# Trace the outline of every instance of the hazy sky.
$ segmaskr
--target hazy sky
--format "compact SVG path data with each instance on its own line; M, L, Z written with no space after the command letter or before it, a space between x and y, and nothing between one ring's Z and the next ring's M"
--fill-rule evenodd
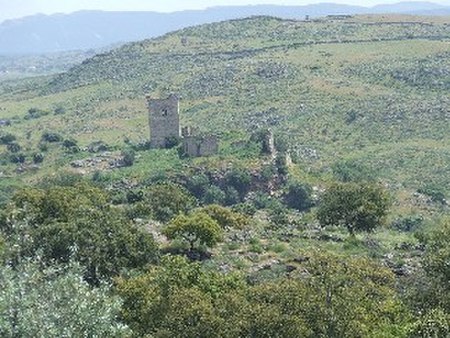
M71 12L84 9L119 10L143 10L168 12L189 9L200 9L213 6L236 5L261 4L294 5L302 5L323 2L329 2L367 6L372 6L378 4L386 4L399 2L401 0L0 0L0 22L6 19L22 17L28 15L39 13L49 14L61 12ZM431 0L432 2L450 6L450 0Z

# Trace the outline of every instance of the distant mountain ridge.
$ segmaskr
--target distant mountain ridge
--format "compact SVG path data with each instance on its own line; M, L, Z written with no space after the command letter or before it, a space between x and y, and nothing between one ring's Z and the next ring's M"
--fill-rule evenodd
M84 50L104 47L115 43L132 41L155 37L171 31L195 25L245 17L255 15L268 15L291 19L304 19L306 15L312 18L321 16L343 14L367 14L392 13L422 15L450 15L450 6L443 6L428 2L401 2L401 3L368 7L344 5L331 3L325 3L301 6L290 6L268 5L213 7L203 10L191 10L169 13L147 12L116 12L94 11L81 11L69 14L36 15L14 20L7 20L0 24L0 55L27 54L35 54L61 51L78 50Z

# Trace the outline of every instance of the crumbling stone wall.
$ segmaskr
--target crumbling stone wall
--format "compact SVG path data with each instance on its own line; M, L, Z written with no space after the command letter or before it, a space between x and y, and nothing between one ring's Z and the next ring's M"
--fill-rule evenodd
M147 96L147 100L149 112L150 136L150 144L152 148L164 148L166 145L166 140L169 138L180 138L179 105L179 97L172 94L166 99L153 99Z
M186 155L191 157L210 156L216 154L218 151L218 142L217 137L213 136L185 136L183 139L183 150Z

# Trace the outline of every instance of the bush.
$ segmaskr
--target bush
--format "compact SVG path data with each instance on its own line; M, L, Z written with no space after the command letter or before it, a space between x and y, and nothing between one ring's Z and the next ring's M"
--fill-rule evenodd
M290 208L297 209L295 210L302 211L307 210L313 206L312 197L312 190L311 186L297 182L290 182L285 190L282 197L285 204Z
M124 269L143 268L149 264L156 261L158 257L158 250L152 235L133 226L123 215L120 211L111 207L107 203L107 195L100 189L84 184L79 184L74 187L52 187L48 189L25 189L16 193L13 199L13 203L8 207L7 214L15 216L4 219L1 228L12 249L20 251L16 254L22 257L30 257L38 254L47 263L59 262L63 263L73 259L86 268L86 279L93 283L97 283L100 279L114 276Z
M334 176L339 180L343 182L352 182L371 181L375 181L376 175L372 170L360 163L353 161L348 160L346 161L342 161L335 164L332 168Z
M242 199L238 191L233 187L226 187L225 190L225 205L229 206L234 205L240 202Z
M19 144L15 142L12 142L7 144L7 150L12 153L17 153L22 149L20 145Z
M44 111L37 108L31 108L27 111L27 115L25 115L24 119L27 120L31 119L35 119L48 115L49 113L48 111Z
M62 144L63 146L67 148L76 147L77 145L77 141L75 139L71 138L69 139L65 139Z
M128 167L133 165L135 160L135 153L133 150L129 149L122 151L122 161L123 165Z
M39 164L43 162L45 157L44 156L42 153L36 153L34 154L33 155L33 163L35 164Z
M12 134L9 133L1 136L0 137L0 144L6 145L15 141L16 140L16 136Z
M218 187L214 185L212 185L206 189L203 196L202 201L205 204L224 204L225 202L226 196L225 192Z
M63 139L63 137L57 133L51 132L44 132L41 138L42 141L53 143L57 142L61 142Z
M321 199L317 213L318 220L322 226L331 225L338 225L345 226L352 235L356 231L365 231L369 232L383 224L386 215L390 204L388 196L385 190L374 184L340 183L332 186L325 192Z
M154 218L159 221L166 222L181 213L187 213L195 207L197 206L197 200L185 189L178 185L170 183L160 183L149 187L144 193L145 196L144 201L138 203L146 203L151 211Z
M200 199L202 198L205 192L210 186L210 181L209 177L205 174L204 173L200 173L198 174L192 175L188 180L186 184L187 189L197 198Z
M10 161L11 163L20 164L24 163L26 159L25 155L21 153L17 153L19 154L11 154L10 157Z
M213 219L224 229L239 229L245 227L249 222L248 218L241 214L233 211L225 207L218 205L209 205L200 209L200 211L205 213Z
M412 326L409 333L408 338L427 338L431 337L438 338L448 338L450 331L450 315L441 309L434 309L419 318Z
M112 295L107 284L94 289L82 279L84 271L78 264L72 262L63 266L54 265L49 268L37 261L24 261L13 268L7 265L1 265L0 271L2 290L0 297L0 336L5 337L124 337L130 334L129 329L117 320L121 304L119 297Z
M391 225L391 229L392 228L398 231L410 232L418 229L422 226L424 218L420 215L414 215L416 216L411 216L403 218L396 219Z
M430 197L433 202L444 204L446 203L446 197L443 188L432 185L428 185L426 186L418 189L417 192L426 195Z
M234 168L225 175L225 181L227 185L233 187L238 192L240 197L243 198L250 188L251 182L251 177L250 173L246 170L241 168Z
M109 149L109 147L105 142L101 141L95 141L91 143L90 143L87 148L89 152L94 153L102 152L110 150Z
M60 115L65 114L66 110L64 107L60 106L59 106L55 108L54 111L54 115Z
M163 234L167 236L170 239L174 239L179 238L188 243L191 251L192 251L196 248L198 249L202 246L213 247L218 242L222 240L222 230L217 222L205 212L197 211L192 214L186 216L182 215L177 216L167 227L163 229Z

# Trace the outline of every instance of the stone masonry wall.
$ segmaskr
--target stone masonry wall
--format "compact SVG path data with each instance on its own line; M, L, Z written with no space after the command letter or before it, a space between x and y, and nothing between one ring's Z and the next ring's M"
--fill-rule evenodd
M149 112L150 136L150 143L152 148L161 148L165 147L167 138L175 137L179 139L180 135L179 108L179 98L175 95L171 95L166 99L153 99L147 96L147 100Z

